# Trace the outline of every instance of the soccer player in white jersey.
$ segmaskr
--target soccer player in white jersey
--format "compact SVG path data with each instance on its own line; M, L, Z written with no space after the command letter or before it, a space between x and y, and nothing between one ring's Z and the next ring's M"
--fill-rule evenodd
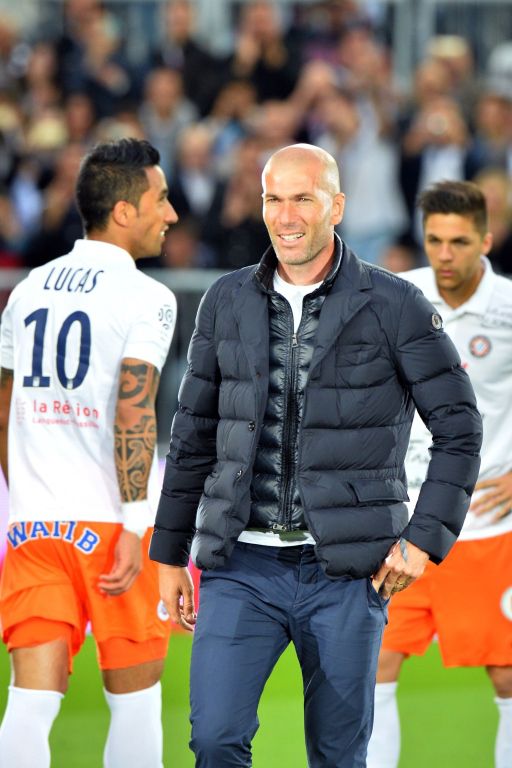
M68 254L33 270L13 291L2 317L0 357L0 458L10 489L10 515L7 548L0 590L0 615L3 637L12 658L13 676L0 734L0 765L4 768L47 768L50 764L49 733L66 690L73 659L83 642L87 623L91 623L111 716L104 756L105 768L162 768L162 742L160 681L169 638L169 621L159 604L156 566L146 556L158 491L155 404L159 375L167 355L175 324L176 302L172 292L136 269L136 260L159 254L168 228L177 221L157 152L148 142L126 139L95 147L82 161L76 189L77 205L83 221L85 235Z
M400 749L400 729L396 698L397 681L403 661L411 654L423 654L436 634L444 666L485 666L495 691L499 720L495 749L495 768L512 767L512 360L512 281L494 273L486 255L492 246L492 236L487 230L486 200L478 187L470 182L443 181L421 193L418 204L423 216L424 247L431 266L414 270L401 275L418 286L439 312L472 381L484 427L480 476L460 538L441 566L428 565L423 576L403 592L392 597L379 663L374 728L368 751L368 768L397 768ZM416 500L429 463L430 435L416 415L406 462L411 507Z

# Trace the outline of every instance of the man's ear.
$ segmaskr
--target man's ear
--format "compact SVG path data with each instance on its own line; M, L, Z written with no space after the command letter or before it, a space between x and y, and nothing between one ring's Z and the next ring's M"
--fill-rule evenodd
M130 225L135 212L135 207L131 203L121 200L116 202L112 210L111 215L112 220L114 221L116 225L124 228Z
M340 192L335 195L333 199L331 220L331 224L336 225L340 223L343 217L344 208L345 204L345 194Z
M492 248L493 244L493 236L491 232L487 232L484 237L482 243L482 252L484 255L488 255L488 254Z

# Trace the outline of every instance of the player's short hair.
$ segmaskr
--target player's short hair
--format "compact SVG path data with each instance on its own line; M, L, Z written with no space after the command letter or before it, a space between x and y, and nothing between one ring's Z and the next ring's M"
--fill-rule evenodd
M474 182L445 180L436 183L429 187L419 194L417 201L418 208L422 211L423 224L429 216L435 214L455 214L472 219L476 229L482 236L488 231L487 210L486 199L481 189Z
M144 169L159 165L160 157L158 150L146 141L133 138L124 138L120 140L96 145L84 158L81 164L76 186L76 203L86 233L96 230L102 231L106 228L109 216L116 203L122 200L126 201L137 207L141 196L150 186Z

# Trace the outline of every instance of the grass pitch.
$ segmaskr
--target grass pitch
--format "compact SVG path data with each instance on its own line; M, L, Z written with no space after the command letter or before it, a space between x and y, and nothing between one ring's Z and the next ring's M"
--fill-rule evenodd
M403 742L400 768L493 768L493 744L497 721L492 689L484 671L479 669L443 669L437 648L433 646L424 657L411 659L404 667L399 690L399 703L402 719ZM108 725L108 709L103 697L100 675L96 668L94 644L89 637L75 662L75 671L71 679L70 688L52 732L52 768L101 768L103 747ZM260 707L260 728L254 742L254 768L306 768L302 721L302 696L299 667L292 649L288 649L281 659L266 687ZM188 670L191 644L188 636L174 635L171 641L163 684L164 762L166 768L193 768L193 758L188 749ZM0 712L4 710L9 673L7 653L3 647L0 652Z

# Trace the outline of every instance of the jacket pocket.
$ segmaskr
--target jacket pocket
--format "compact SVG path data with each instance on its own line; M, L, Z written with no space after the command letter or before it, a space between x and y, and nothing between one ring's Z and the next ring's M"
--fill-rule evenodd
M368 478L364 479L350 480L350 484L353 490L358 502L363 503L395 502L410 501L405 486L400 480L395 478L383 479Z

